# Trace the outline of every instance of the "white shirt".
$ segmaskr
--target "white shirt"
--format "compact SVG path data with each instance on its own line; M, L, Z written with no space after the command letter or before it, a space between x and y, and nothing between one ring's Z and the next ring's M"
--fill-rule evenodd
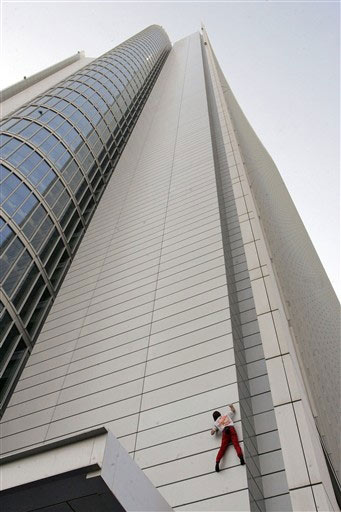
M233 424L232 418L234 415L234 413L230 407L229 406L225 414L223 415L218 418L214 423L214 428L216 431L218 430L222 432L223 431L225 427L229 427L233 426L234 422Z

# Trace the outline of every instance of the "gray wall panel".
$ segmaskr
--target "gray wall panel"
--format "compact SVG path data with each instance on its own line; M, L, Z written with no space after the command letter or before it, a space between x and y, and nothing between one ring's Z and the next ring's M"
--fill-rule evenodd
M222 239L200 44L200 35L196 34L176 44L170 55L103 196L44 327L3 420L5 453L12 450L14 438L18 446L26 448L104 424L114 432L142 467L150 467L145 473L173 505L180 506L197 499L203 486L208 490L200 499L207 499L226 492L225 483L231 471L234 492L245 489L246 475L231 447L222 466L227 478L219 478L213 473L215 456L220 440L209 436L213 409L225 407L227 401L238 403L234 354L232 348L230 316L222 247ZM236 427L242 441L241 425L238 416ZM178 455L184 458L182 465L174 460Z

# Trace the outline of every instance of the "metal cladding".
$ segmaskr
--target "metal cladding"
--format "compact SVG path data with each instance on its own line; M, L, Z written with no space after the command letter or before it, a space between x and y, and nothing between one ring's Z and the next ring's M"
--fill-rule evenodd
M3 411L15 383L35 342L41 327L96 207L171 48L169 38L161 27L153 25L113 49L14 112L1 123L1 172L0 183L2 210L0 224L2 301L0 305L1 338L0 359L0 407Z

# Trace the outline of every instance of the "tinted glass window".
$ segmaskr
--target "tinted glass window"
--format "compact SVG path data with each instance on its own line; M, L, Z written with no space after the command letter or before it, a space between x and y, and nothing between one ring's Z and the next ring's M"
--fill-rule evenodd
M27 175L31 173L32 171L41 160L41 156L34 152L25 160L20 164L19 169L23 174Z
M0 219L0 254L3 254L6 248L14 238L14 233L11 229L5 222L3 219Z
M14 215L13 219L18 225L22 226L30 214L32 213L38 202L36 198L32 193L26 200L18 209Z
M57 177L55 173L50 169L49 169L47 173L43 179L40 182L37 187L37 188L42 195L45 195L49 189L52 184L56 181Z
M0 182L1 182L5 179L6 179L7 175L8 177L10 173L10 171L2 165L0 165Z
M10 174L2 183L0 189L0 198L1 198L0 202L3 203L18 186L21 182L14 174Z
M23 228L23 231L27 238L30 239L43 220L46 216L46 212L44 208L40 205L35 209L34 213L29 217L29 218L26 222Z
M10 140L10 136L9 136L2 134L0 136L0 147L1 147L5 144Z
M1 254L1 260L0 266L1 278L7 274L8 270L13 264L22 252L24 248L23 244L21 242L18 238L13 236L10 238L14 241L10 244L5 252Z

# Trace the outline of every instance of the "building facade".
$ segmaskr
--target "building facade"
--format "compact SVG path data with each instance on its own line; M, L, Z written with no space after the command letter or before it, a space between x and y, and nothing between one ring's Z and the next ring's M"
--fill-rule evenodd
M170 47L168 36L156 29L151 29L121 45L75 73L24 107L18 109L2 124L1 153L1 198L4 216L1 220L2 256L1 266L2 284L1 322L4 328L1 404L3 410L16 378L31 351L38 333L86 228L148 96Z
M146 510L146 498L150 510L169 506L176 510L338 510L333 488L338 478L338 337L338 302L276 167L245 119L219 67L204 29L172 45L163 29L154 25L91 63L80 60L64 63L64 76L57 81L58 67L7 94L12 109L24 95L19 108L8 113L2 124L3 267L2 405L5 410L1 423L5 505L19 512L29 487L41 490L77 471L94 477L77 482L77 497L63 496L65 510L96 492L88 486L102 476L96 495L107 486L126 510ZM111 432L152 484L135 484L142 508L124 499L106 471ZM215 451L220 441L209 435L212 411L231 403L237 405L236 426L247 463L243 467L230 447L219 475L214 472ZM50 498L33 504L29 511L58 504ZM32 94L44 78L51 87ZM130 481L122 463L116 471ZM51 470L50 460L58 460L58 470ZM82 451L90 456L77 465Z

